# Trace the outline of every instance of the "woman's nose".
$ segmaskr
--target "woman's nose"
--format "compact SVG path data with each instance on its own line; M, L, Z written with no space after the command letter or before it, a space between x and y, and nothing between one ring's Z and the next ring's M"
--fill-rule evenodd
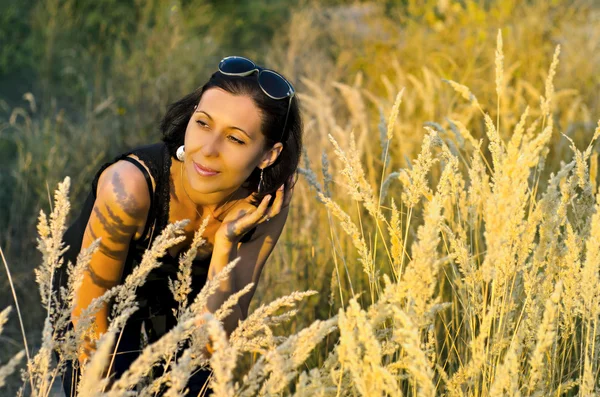
M218 156L220 148L220 139L218 134L211 134L207 135L201 144L201 150L204 156L208 157L213 156Z

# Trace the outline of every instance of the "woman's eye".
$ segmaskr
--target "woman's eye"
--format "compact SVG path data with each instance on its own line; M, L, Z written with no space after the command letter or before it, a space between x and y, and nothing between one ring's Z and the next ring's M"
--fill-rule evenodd
M245 142L235 137L235 136L230 135L226 137L228 138L227 139L237 144L243 145L246 143ZM205 122L201 120L196 120L196 122L200 127L201 128L206 129L211 127Z
M245 145L245 142L236 138L235 137L230 135L229 137L228 135L228 139L235 143L243 145L244 143Z

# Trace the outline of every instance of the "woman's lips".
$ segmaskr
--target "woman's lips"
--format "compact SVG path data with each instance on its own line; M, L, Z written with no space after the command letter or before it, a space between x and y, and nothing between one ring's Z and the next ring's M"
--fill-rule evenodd
M194 167L195 169L200 175L205 176L212 176L216 175L220 172L193 162Z

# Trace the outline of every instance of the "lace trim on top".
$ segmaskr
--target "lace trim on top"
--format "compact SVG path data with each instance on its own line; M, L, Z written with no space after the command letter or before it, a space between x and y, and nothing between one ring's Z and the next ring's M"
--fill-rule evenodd
M165 144L160 143L139 148L130 152L138 157L148 168L155 182L154 198L155 202L154 213L150 214L152 218L152 222L155 222L154 228L150 228L147 235L139 241L149 245L164 229L168 223L170 207L170 174L171 158Z
M171 157L165 144L162 144L162 168L161 172L162 178L162 183L158 192L160 207L160 211L158 212L161 216L159 218L159 222L157 222L158 230L162 231L167 226L169 218L170 208L170 187L171 183L170 179Z

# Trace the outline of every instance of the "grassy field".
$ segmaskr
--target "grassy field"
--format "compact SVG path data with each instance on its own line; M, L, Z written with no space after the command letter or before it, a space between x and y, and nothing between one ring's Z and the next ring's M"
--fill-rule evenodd
M172 395L179 395L191 370L209 362L214 370L213 388L221 395L372 396L597 395L600 391L600 228L597 139L600 134L600 11L593 1L446 1L301 2L288 9L277 4L267 28L282 34L244 36L269 15L266 8L226 19L212 2L155 2L133 5L136 24L81 23L75 2L42 2L33 9L31 27L47 62L35 72L40 81L33 93L7 94L0 119L1 189L0 241L19 299L30 351L20 356L20 368L29 355L29 368L21 383L14 374L4 390L12 396L23 382L26 394L47 395L60 368L47 360L54 345L73 355L86 324L64 340L57 340L43 322L48 311L32 291L35 267L43 304L47 302L49 280L70 200L75 214L97 166L124 148L159 139L156 123L166 104L201 84L226 50L246 54L279 70L296 83L305 116L305 159L286 229L264 271L247 320L227 341L218 321L226 312L205 317L202 329L192 331L203 297L181 313L179 325L156 347L148 349L127 378L113 386L112 395L122 395L136 383L147 392L169 383ZM81 395L97 395L105 385L100 379L111 345L130 308L123 304L85 374ZM24 348L14 309L2 335L2 365ZM143 379L153 362L167 360L171 375L149 383ZM179 340L192 337L192 347L178 362L170 355ZM176 224L153 249L156 256L178 237ZM127 297L144 275L111 293ZM3 307L13 305L7 278L2 293ZM209 359L200 352L209 337L216 351ZM51 17L47 29L35 29L44 10ZM77 40L69 35L82 26L92 26ZM38 213L54 211L47 225ZM74 269L74 276L86 266L83 259ZM231 26L236 35L226 36L222 29ZM38 235L41 255L33 250ZM9 371L0 366L0 382ZM148 272L156 262L148 261L143 269Z

